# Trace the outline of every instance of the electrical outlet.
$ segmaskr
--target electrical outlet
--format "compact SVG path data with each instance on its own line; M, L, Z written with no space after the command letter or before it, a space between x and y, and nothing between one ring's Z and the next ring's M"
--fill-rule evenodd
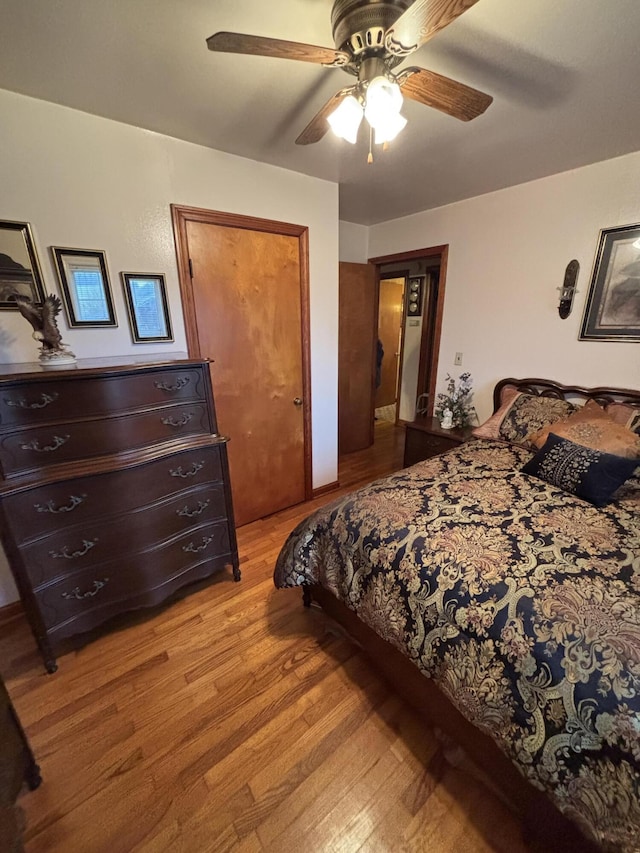
M455 355L454 364L456 366L462 366L463 357L463 353L459 352L458 351Z

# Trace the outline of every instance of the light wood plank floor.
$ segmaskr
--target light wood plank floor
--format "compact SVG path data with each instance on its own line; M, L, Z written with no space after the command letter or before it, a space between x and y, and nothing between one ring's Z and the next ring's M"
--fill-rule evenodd
M42 768L43 786L20 797L27 819L26 848L29 853L93 853L237 851L340 851L526 851L518 822L483 785L446 763L437 740L384 684L358 650L320 611L303 609L299 591L275 591L270 577L278 550L292 526L316 506L333 498L336 493L241 528L239 536L243 581L236 585L228 576L161 611L137 619L60 658L57 674L45 675L24 619L17 617L0 632L1 668ZM389 424L380 423L375 448L342 459L340 477L345 487L377 477L401 466L403 433Z

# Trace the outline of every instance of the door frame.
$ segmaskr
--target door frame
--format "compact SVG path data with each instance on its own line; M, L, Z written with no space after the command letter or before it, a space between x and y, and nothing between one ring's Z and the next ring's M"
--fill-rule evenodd
M188 350L188 355L193 358L202 358L198 333L187 236L187 223L191 221L201 223L290 236L298 238L300 265L300 298L301 316L300 333L302 360L303 435L304 477L305 501L313 497L312 467L311 372L309 242L308 227L271 220L175 204L171 204L171 210L178 270L178 274Z
M423 317L418 378L418 389L424 388L428 359L431 373L428 388L424 390L429 394L427 413L428 418L433 415L437 382L437 373L439 358L444 305L449 244L436 246L370 258L369 263L376 265L377 277L377 290L379 294L379 284L381 277L381 267L387 264L436 257L440 258L437 298L434 306L432 323L426 324ZM406 297L403 312L402 352L404 355L404 325L406 310ZM395 412L399 413L399 399ZM396 423L400 421L396 415ZM401 275L403 271L397 271Z

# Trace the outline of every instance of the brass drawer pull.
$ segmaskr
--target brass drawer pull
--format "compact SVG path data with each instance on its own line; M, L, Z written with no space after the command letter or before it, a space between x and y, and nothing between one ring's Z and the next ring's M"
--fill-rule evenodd
M208 507L210 503L210 499L204 501L199 501L198 505L195 509L190 509L187 505L182 509L175 511L180 516L185 516L190 518L195 517L201 515L204 510Z
M70 552L68 546L64 546L62 550L58 552L52 551L49 552L50 556L55 559L63 558L69 560L84 556L93 548L98 541L98 538L91 540L83 540L82 546L79 550Z
M71 592L65 592L61 593L61 597L67 600L83 600L97 595L106 585L109 581L109 577L102 580L94 580L93 584L93 588L81 594L79 587L74 588Z
M21 445L21 449L25 450L29 450L37 452L51 452L57 450L69 440L70 436L68 435L63 437L55 435L51 445L46 445L41 447L38 439L34 439L30 442Z
M199 552L204 551L213 540L213 537L202 537L202 545L196 545L192 542L185 546L182 546L182 550L185 552L190 552L195 553Z
M186 478L194 476L203 468L205 464L204 460L200 462L194 462L190 471L183 471L182 465L176 469L169 469L169 472L172 477Z
M190 381L190 377L179 377L173 386L167 383L157 381L154 383L155 387L168 393L172 393L182 389L188 385Z
M163 418L161 420L164 425L170 426L176 428L180 428L184 426L190 422L193 417L193 413L184 413L182 417L178 420L174 419L173 417Z
M50 500L44 504L35 504L34 508L37 512L44 513L50 513L54 514L70 512L83 503L87 496L85 494L81 496L70 496L70 503L66 505L56 506L52 500Z
M32 410L45 408L48 405L56 400L59 395L55 392L51 394L42 393L40 397L40 402L35 402L29 403L24 397L17 400L12 400L8 398L4 398L4 401L7 406L25 409L32 409Z

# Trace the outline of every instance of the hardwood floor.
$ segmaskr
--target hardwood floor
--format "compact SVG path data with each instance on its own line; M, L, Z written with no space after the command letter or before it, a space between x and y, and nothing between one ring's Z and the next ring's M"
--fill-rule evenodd
M9 688L43 771L43 785L19 800L27 815L26 850L30 853L128 853L132 851L306 851L377 851L526 851L518 822L485 786L445 761L439 741L387 687L360 652L321 611L302 608L300 591L275 591L271 578L275 557L292 526L312 509L335 497L336 492L238 530L243 581L235 585L229 576L157 612L137 617L61 658L58 673L46 676L25 621L17 616L0 631L0 662ZM344 488L401 467L403 434L390 424L381 424L374 447L341 460L340 477Z

